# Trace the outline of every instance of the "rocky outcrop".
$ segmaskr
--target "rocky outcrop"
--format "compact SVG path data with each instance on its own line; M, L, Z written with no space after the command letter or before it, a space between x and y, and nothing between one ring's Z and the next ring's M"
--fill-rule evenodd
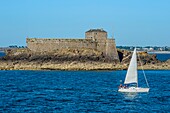
M2 62L1 60L0 70L118 70L125 69L127 68L120 65L116 65L111 63L91 62L76 62L78 61L70 62L55 63L51 62L44 63L36 62L18 62L14 64L15 63L9 62Z
M161 63L162 62L157 59L155 54L151 55L146 52L138 52L137 54L137 58L138 64L142 65L140 64L144 65L153 64ZM123 56L121 60L120 58L121 63L124 64L129 64L130 62L130 60L132 56L132 52L124 50L118 50L119 52L118 53L122 55L120 56Z
M2 58L1 59L1 60L22 61L26 61L30 62L34 61L47 62L53 61L54 62L74 61L86 62L89 61L107 62L110 62L110 59L107 59L107 57L105 57L103 53L93 49L61 49L56 51L50 52L33 52L28 49L18 49L14 50L10 50L6 51L6 56ZM115 62L119 60L116 60L112 62Z
M170 59L165 62L170 65Z
M52 52L43 52L35 53L31 51L28 49L18 49L14 50L10 50L6 51L6 56L0 59L0 70L118 70L127 69L132 55L132 53L128 51L122 50L118 50L119 57L122 56L122 59L119 60L122 62L116 61L112 61L108 59L100 52L95 50L89 49L64 49ZM162 62L156 59L156 55L150 55L145 52L139 52L138 55L140 58L144 69L170 69L170 60L166 61L167 62ZM139 63L140 65L139 58L138 59L138 65ZM139 65L139 69L143 68L141 67Z

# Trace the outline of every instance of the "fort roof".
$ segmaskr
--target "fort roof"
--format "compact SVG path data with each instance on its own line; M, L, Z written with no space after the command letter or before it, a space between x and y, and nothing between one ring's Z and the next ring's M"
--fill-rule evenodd
M102 29L91 29L87 31L86 30L86 34L88 32L104 32L108 33L106 31L101 28Z

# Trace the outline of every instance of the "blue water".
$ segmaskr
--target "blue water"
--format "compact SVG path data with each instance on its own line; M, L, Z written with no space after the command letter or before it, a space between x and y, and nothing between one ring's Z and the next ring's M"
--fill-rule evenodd
M0 52L0 57L6 56L5 55L5 53L1 51Z
M170 59L170 54L155 54L157 55L157 59L159 59L161 61L165 61L169 59Z
M112 112L168 112L170 109L170 71L146 71L146 75L151 89L149 93L135 93L131 94L127 93L121 93L117 92L118 85L120 84L120 80L124 80L125 75L127 71L0 71L0 112L67 112L107 112L105 113ZM143 72L139 71L139 85L143 87L145 83L143 77L142 73Z
M161 61L168 61L166 60L170 59L170 54L168 53L164 54L166 53L148 53L151 54L156 54L156 58Z

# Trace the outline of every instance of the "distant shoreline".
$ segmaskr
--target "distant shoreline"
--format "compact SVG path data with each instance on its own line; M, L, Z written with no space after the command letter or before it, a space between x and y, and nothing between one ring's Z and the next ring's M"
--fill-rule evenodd
M146 52L149 54L170 54L170 51L154 51L152 52Z

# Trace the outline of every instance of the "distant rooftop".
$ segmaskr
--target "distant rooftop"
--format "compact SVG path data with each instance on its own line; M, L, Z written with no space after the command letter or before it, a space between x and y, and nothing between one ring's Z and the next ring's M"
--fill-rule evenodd
M85 32L107 32L101 28L102 29L91 29Z

